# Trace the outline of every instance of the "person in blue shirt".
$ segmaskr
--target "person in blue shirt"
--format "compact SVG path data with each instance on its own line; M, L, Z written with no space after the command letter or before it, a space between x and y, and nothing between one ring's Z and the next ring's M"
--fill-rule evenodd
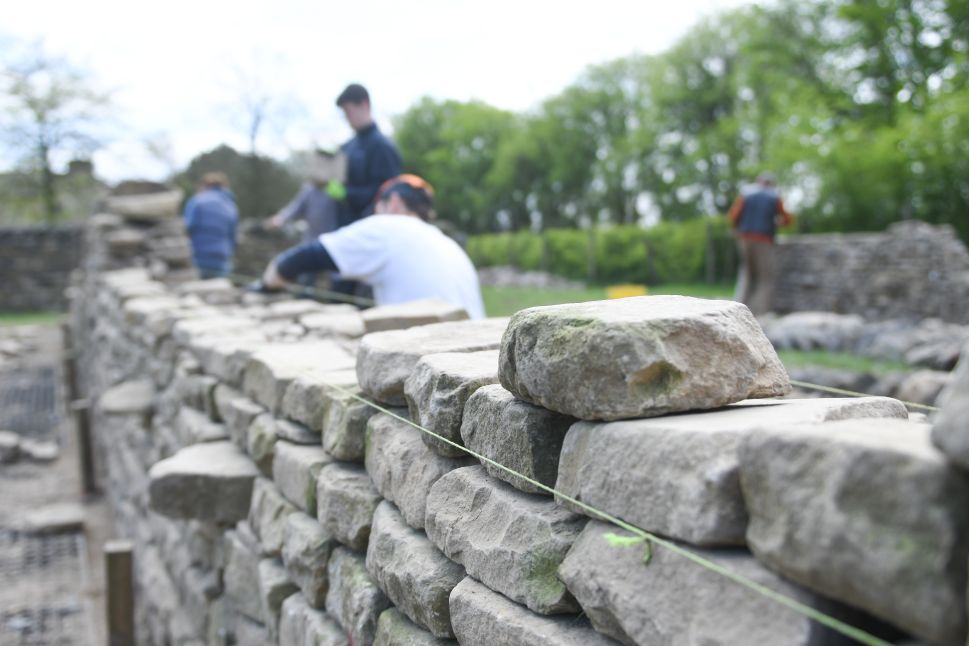
M203 279L227 276L231 271L233 257L236 245L236 236L239 215L235 200L228 188L228 178L223 172L210 172L203 175L197 193L185 204L184 215L185 227L191 242L193 262Z

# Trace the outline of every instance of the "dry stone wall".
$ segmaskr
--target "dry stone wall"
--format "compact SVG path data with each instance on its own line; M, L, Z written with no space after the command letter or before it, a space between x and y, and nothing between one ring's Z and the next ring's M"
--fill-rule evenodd
M71 272L79 266L81 254L81 230L73 225L55 228L39 227L5 228L0 230L0 257L3 261L0 265L0 311L62 311L67 308L68 302L66 291L70 284Z
M404 645L839 644L849 640L659 543L646 563L642 538L603 521L593 507L800 603L898 643L964 644L966 636L966 575L969 550L969 477L930 443L930 425L913 421L894 399L766 399L789 391L787 376L747 309L734 304L650 297L597 305L538 308L506 320L448 321L404 328L422 317L394 308L367 312L385 330L364 335L363 315L352 308L241 293L224 281L189 281L174 228L166 220L134 227L120 217L94 218L85 269L74 289L73 333L93 411L102 486L111 501L116 533L135 541L138 644ZM966 425L950 417L937 435L964 455ZM965 379L949 399L965 404ZM418 421L439 435L432 438L407 421Z

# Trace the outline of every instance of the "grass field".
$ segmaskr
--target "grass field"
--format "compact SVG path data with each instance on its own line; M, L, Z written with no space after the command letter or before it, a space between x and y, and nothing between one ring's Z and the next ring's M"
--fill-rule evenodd
M788 370L811 366L844 370L859 373L870 373L876 375L883 375L895 372L909 372L913 368L904 362L877 360L845 353L818 351L808 351L782 350L777 353L782 362Z
M0 312L0 327L22 325L55 325L63 321L65 314L60 312L32 312L20 313Z
M534 306L602 300L606 299L606 289L602 287L595 287L577 290L571 289L544 289L517 287L492 287L484 286L482 292L486 311L489 316L508 316L522 309ZM649 294L656 295L675 294L708 298L729 298L733 292L733 286L724 284L670 284L649 288Z

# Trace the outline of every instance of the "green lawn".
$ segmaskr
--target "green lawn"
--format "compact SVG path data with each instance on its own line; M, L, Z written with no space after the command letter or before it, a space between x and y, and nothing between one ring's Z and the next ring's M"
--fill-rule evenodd
M606 299L606 287L593 287L585 289L543 289L519 287L494 287L484 286L482 292L486 311L489 316L508 316L522 309L534 306L602 300ZM734 290L732 285L696 283L698 284L669 284L649 288L649 294L656 295L675 294L709 298L730 298Z
M56 325L63 321L65 314L61 312L0 312L0 327L22 325Z
M777 353L787 370L812 366L845 370L858 373L869 373L877 375L883 375L894 372L910 372L913 368L904 362L894 361L877 360L845 353L819 351L808 351L782 350Z

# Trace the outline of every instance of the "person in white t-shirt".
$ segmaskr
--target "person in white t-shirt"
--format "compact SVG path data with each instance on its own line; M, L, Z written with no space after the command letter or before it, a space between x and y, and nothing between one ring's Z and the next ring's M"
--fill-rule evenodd
M436 298L464 308L472 319L484 318L484 310L476 271L471 261L458 244L429 222L433 219L433 187L417 175L404 174L388 180L377 193L375 214L334 231L323 234L316 240L293 248L281 254L269 264L263 276L261 288L279 289L303 273L322 270L337 271L343 278L360 280L372 286L377 305L397 304L421 299Z

